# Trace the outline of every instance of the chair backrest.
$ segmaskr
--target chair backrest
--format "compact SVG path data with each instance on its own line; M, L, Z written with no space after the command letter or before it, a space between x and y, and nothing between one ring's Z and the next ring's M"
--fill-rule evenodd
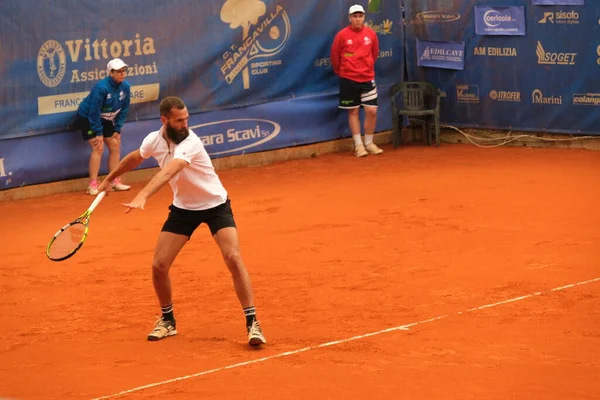
M401 82L399 85L398 90L402 95L403 102L402 109L410 111L417 111L435 108L435 97L440 94L434 86L427 82Z

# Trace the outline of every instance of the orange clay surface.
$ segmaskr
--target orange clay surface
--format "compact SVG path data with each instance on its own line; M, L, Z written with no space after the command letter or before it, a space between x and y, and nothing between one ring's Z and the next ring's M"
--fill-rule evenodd
M224 263L205 225L198 230L176 261L171 271L179 335L157 342L145 341L159 311L152 287L150 270L153 248L172 197L167 186L149 200L146 210L125 214L121 203L131 200L142 184L134 185L131 192L110 194L92 216L88 241L74 258L57 264L45 259L45 245L58 228L84 211L93 198L77 192L1 204L0 312L2 319L0 347L0 397L23 399L84 399L116 397L138 399L599 399L600 391L600 151L512 148L481 149L465 145L444 145L440 148L384 146L384 155L357 159L347 152L259 167L220 171L220 176L229 192L240 233L242 253L253 280L258 314L269 343L259 351L247 347L244 319Z

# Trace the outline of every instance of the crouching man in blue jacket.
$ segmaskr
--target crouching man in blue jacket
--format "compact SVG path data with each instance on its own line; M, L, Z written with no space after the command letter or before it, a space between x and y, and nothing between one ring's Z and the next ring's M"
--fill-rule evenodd
M86 192L91 195L98 195L98 176L105 143L109 150L108 165L109 172L115 168L120 160L121 129L127 117L130 104L130 84L125 81L128 65L119 58L115 58L107 64L107 76L96 83L84 100L80 104L77 112L76 125L81 132L83 139L89 143L92 150L89 161L89 173L90 181ZM112 183L112 189L119 191L129 190L130 186L123 184L118 177Z

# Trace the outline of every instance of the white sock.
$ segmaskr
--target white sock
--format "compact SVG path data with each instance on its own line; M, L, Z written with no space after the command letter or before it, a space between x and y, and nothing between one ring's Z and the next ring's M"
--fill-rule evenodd
M365 135L365 146L370 144L373 143L373 139L374 135L372 134L370 135Z
M352 135L354 142L355 147L357 147L363 145L360 134L356 135Z

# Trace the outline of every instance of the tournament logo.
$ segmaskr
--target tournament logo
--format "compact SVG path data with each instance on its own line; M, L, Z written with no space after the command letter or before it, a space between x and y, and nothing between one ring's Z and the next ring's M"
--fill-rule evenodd
M287 13L282 6L277 5L274 11L267 14L267 9L265 3L259 0L226 0L220 12L220 17L223 22L228 24L231 29L243 28L241 41L231 45L229 50L222 55L223 63L221 71L227 83L231 84L238 75L242 74L244 89L250 89L250 72L254 75L269 73L269 67L281 65L282 60L269 60L251 63L254 59L271 58L280 52L284 47L290 36L291 30L291 24Z
M207 147L207 151L211 156L218 155L228 154L242 151L259 146L275 138L281 132L281 126L276 122L264 119L232 119L228 120L212 122L196 125L190 127L200 138L203 144Z
M41 81L45 86L50 88L58 86L64 77L66 69L66 54L60 43L54 40L47 40L40 48L37 57L37 69L38 75Z

